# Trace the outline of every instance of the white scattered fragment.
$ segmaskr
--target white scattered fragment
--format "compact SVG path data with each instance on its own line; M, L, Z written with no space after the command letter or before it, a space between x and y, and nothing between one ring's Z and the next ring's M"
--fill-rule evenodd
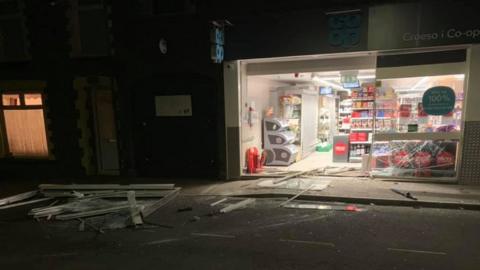
M145 245L154 245L166 243L173 242L181 240L177 238L172 238L170 239L165 239L153 241L142 244Z
M214 206L226 201L227 199L228 198L224 198L222 199L221 199L217 201L210 204L210 206Z
M30 191L15 195L0 199L0 206L9 204L20 201L28 199L33 197L37 195L39 191L35 190L34 191Z
M21 206L25 205L32 204L49 200L54 199L52 198L42 198L33 200L19 202L17 203L9 204L2 206L0 206L0 209L6 209Z
M191 233L191 235L196 236L210 237L223 238L235 238L235 236L233 235L225 235L219 234L203 233Z
M221 213L227 213L234 210L246 207L248 205L255 202L255 199L251 198L249 198L234 204L229 205L226 207L221 209L220 212Z
M329 242L313 241L298 240L286 239L281 239L278 241L284 242L288 242L301 244L316 245L322 246L335 247L335 244Z
M421 250L407 249L391 248L387 248L388 251L402 252L415 253L423 254L436 255L447 255L447 253L446 252L430 251Z

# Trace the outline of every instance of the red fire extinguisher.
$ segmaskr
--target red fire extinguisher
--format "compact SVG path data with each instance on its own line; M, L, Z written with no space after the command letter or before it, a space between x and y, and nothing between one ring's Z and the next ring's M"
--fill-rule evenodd
M259 157L258 154L258 150L256 147L252 147L247 149L246 158L247 168L247 172L250 173L256 173L257 171L258 161Z

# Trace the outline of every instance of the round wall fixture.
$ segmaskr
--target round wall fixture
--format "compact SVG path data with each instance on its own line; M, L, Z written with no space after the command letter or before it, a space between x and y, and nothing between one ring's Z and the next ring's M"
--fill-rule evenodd
M167 52L167 43L166 39L162 38L159 41L158 45L161 53L164 54L168 53Z

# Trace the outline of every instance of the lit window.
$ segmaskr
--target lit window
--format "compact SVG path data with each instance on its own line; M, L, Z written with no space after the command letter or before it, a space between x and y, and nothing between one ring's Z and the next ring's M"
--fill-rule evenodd
M19 106L20 104L20 95L16 94L6 94L2 95L2 105L5 106Z
M42 95L40 94L26 94L24 95L25 101L25 105L42 105Z
M41 93L20 93L16 94L2 94L2 108L5 127L8 143L8 149L12 156L17 157L49 157L45 124L44 111Z

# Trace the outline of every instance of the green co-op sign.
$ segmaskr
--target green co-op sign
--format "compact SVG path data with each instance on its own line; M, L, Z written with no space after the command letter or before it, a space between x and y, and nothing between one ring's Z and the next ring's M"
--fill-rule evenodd
M453 111L455 103L455 93L453 89L449 87L443 86L437 86L428 89L423 95L422 101L423 109L427 114L432 115L445 115Z

